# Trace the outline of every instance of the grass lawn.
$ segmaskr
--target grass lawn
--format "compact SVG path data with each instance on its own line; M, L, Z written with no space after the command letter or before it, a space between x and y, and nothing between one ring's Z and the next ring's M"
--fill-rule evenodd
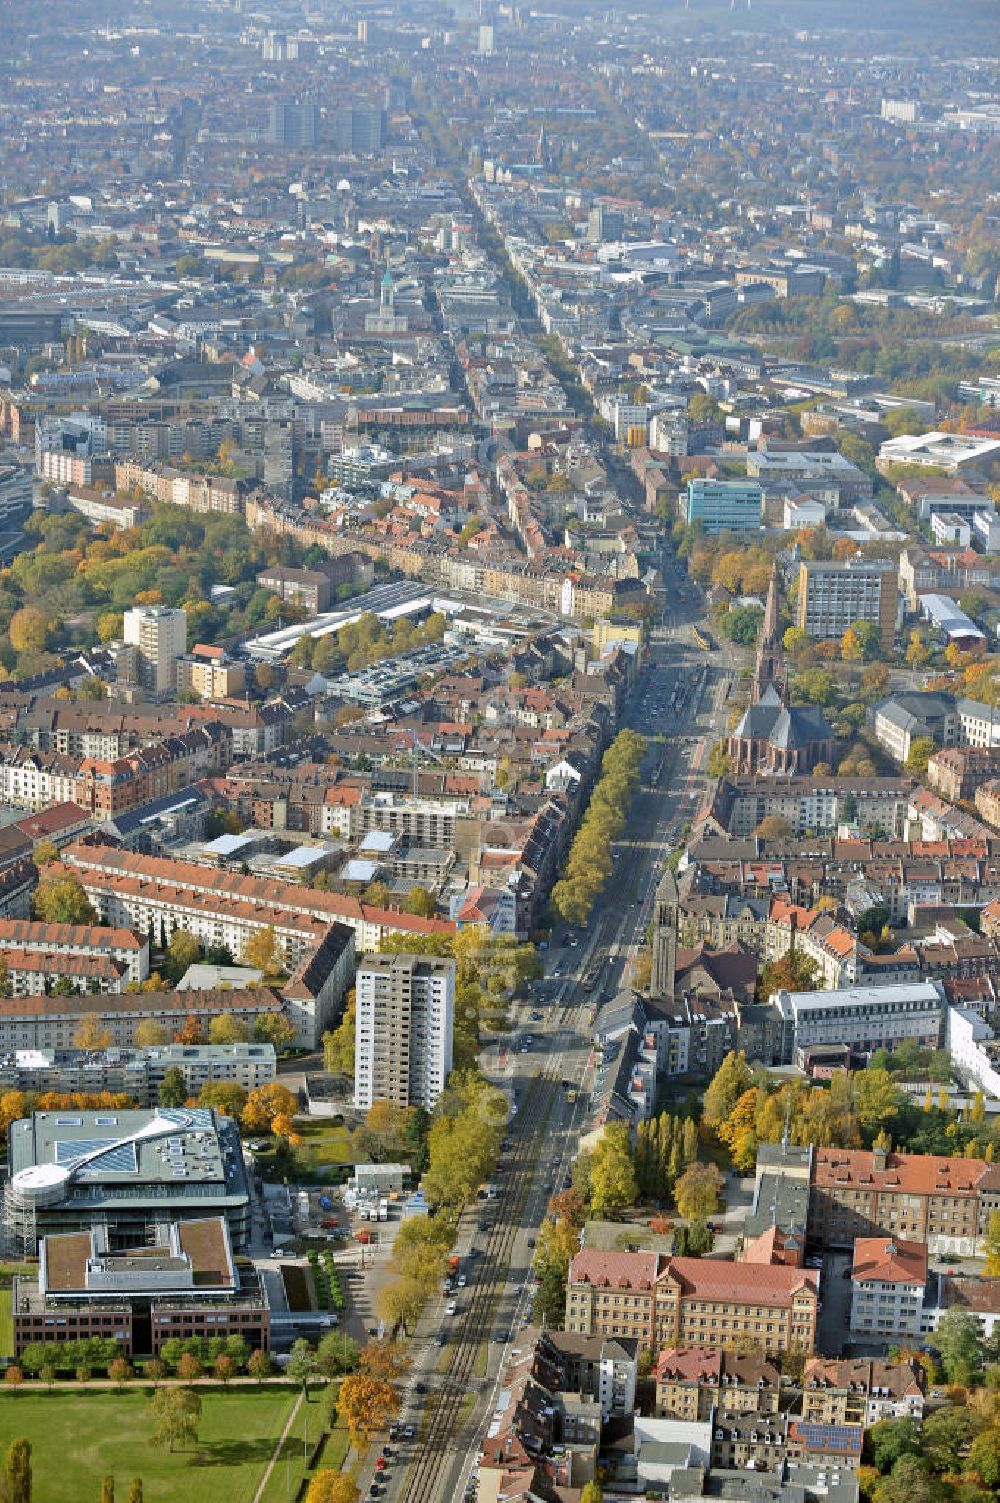
M350 1131L345 1125L320 1120L295 1123L296 1131L303 1141L295 1150L295 1159L302 1168L315 1175L322 1175L324 1170L341 1167L353 1163L356 1156Z
M147 1407L151 1391L138 1386L131 1391L31 1392L0 1396L0 1450L5 1450L13 1438L22 1436L31 1441L35 1496L46 1503L77 1503L98 1493L102 1476L114 1474L120 1497L126 1496L132 1477L142 1476L146 1503L187 1503L196 1498L210 1498L213 1503L251 1503L296 1396L292 1389L250 1389L201 1392L202 1410L197 1448L172 1453L147 1443L151 1425ZM90 1481L81 1491L81 1479Z
M300 1481L307 1475L306 1462L312 1455L326 1424L337 1385L310 1389L311 1403L301 1405L264 1493L262 1503L287 1503L287 1497L294 1498ZM346 1429L333 1432L324 1447L319 1465L323 1467L340 1468L347 1454L348 1444ZM342 1439L342 1448L336 1443Z

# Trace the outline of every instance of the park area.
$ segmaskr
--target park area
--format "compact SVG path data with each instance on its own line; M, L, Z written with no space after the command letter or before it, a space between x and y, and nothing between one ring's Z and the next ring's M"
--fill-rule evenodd
M99 1496L101 1478L115 1476L117 1497L126 1497L133 1477L142 1477L145 1503L188 1503L198 1495L219 1503L252 1503L299 1392L288 1386L221 1390L198 1387L202 1405L197 1441L171 1453L165 1446L151 1446L150 1388L140 1385L125 1391L23 1391L0 1398L0 1453L18 1436L31 1442L35 1497L47 1503L81 1503ZM304 1473L304 1457L319 1438L327 1412L326 1395L318 1389L312 1403L300 1407L293 1430L264 1492L262 1503L277 1503L295 1495ZM347 1448L336 1431L326 1444L323 1465L337 1465Z

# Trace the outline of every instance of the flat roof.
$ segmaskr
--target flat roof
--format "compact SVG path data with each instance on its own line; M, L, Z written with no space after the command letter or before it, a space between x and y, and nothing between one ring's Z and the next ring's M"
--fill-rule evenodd
M929 1006L944 1007L943 992L937 983L928 981L881 986L862 986L817 992L794 992L780 991L774 994L783 1012L806 1012L839 1007L873 1007L878 1005L914 1002Z
M14 1191L20 1175L30 1196L33 1187L53 1187L61 1178L65 1192L58 1203L71 1205L83 1215L96 1203L161 1202L165 1212L171 1200L202 1205L208 1211L211 1199L247 1199L246 1177L236 1124L206 1108L37 1112L10 1125L9 1160ZM46 1197L46 1208L56 1202Z

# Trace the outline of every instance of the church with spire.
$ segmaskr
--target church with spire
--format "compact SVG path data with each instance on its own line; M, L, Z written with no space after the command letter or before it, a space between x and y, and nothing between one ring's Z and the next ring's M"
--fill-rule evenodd
M727 741L727 751L737 775L810 773L818 764L833 764L836 750L835 736L820 708L788 705L778 603L778 575L776 565L770 580L764 617L757 646L749 706Z

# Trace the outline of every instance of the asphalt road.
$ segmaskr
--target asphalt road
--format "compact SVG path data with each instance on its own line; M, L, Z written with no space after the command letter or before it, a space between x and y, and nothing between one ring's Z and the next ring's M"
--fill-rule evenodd
M584 1123L594 1066L590 1033L591 1007L617 992L644 937L662 865L693 813L702 788L708 746L724 732L724 700L736 666L725 643L707 653L698 648L689 629L701 610L701 599L682 596L671 558L664 558L669 608L654 634L650 659L624 722L652 739L644 765L644 785L635 799L623 839L615 844L613 873L586 930L557 928L543 957L544 973L531 998L514 1009L504 1072L495 1042L483 1051L483 1070L517 1097L519 1107L508 1128L511 1148L499 1201L472 1207L463 1218L457 1245L470 1284L456 1293L457 1312L448 1316L445 1296L431 1302L414 1341L401 1423L415 1426L416 1439L397 1448L378 1484L383 1503L447 1503L464 1497L480 1442L498 1402L500 1380L511 1343L530 1316L532 1248L550 1193L566 1184ZM560 1081L566 1079L578 1089L578 1101L571 1106ZM582 988L589 972L597 976L593 991ZM528 1032L534 1043L522 1049Z

